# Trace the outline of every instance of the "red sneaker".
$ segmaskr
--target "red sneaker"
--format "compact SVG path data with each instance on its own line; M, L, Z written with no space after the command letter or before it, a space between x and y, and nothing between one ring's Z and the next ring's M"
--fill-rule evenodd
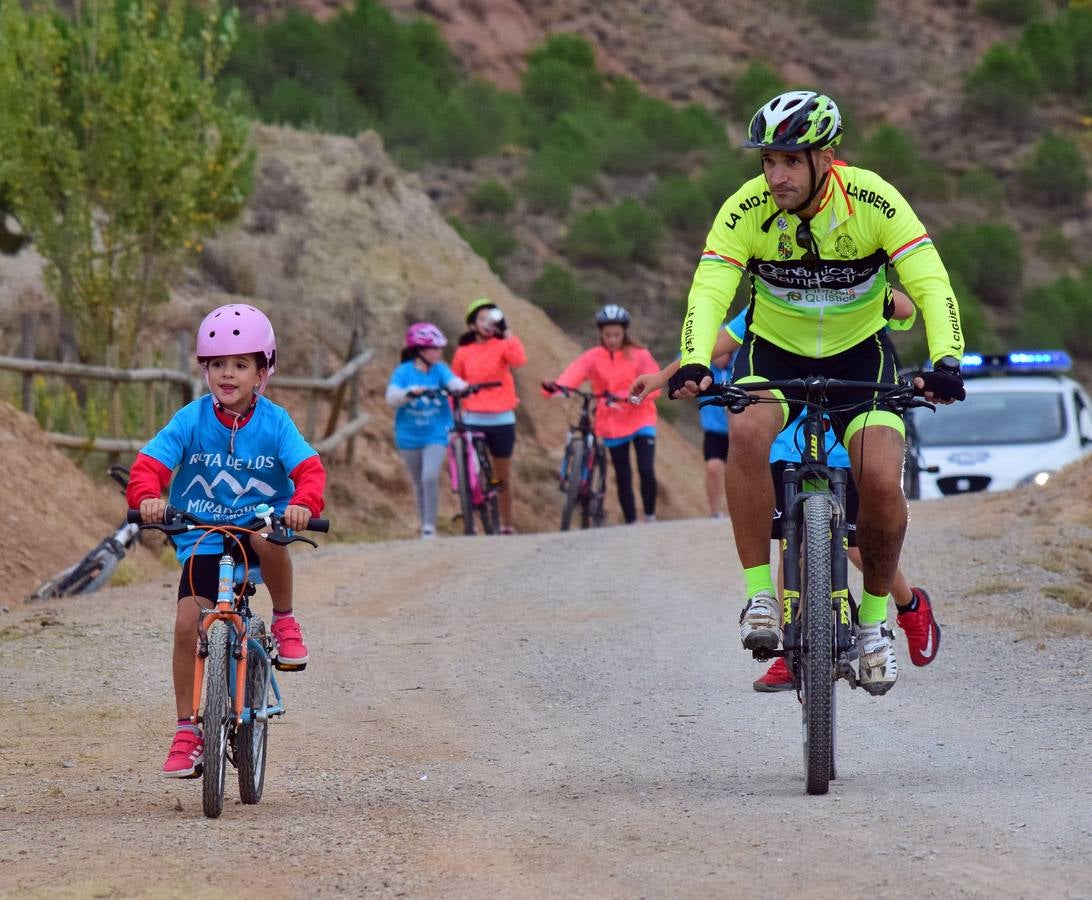
M276 668L287 667L291 669L302 669L310 659L307 648L303 641L300 626L293 616L274 620L271 627L272 635L276 644L277 651Z
M190 778L200 775L203 762L203 736L188 729L183 729L176 731L166 760L161 770L161 774L165 777L174 778Z
M775 692L788 691L794 689L792 672L787 665L783 657L778 657L763 676L753 682L753 689L757 692Z
M917 600L917 608L911 612L898 612L897 623L905 633L910 657L913 664L920 667L927 665L935 659L938 652L941 639L941 630L934 617L929 597L922 588L912 587L912 594Z

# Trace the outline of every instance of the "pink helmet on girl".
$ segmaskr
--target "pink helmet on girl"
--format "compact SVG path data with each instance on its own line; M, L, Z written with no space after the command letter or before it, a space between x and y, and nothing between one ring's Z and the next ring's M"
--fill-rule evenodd
M418 322L411 325L408 329L405 336L405 348L441 348L447 345L447 340L438 327L428 322Z
M264 313L249 304L228 304L212 311L203 320L198 328L196 352L198 360L205 368L206 382L208 378L207 360L216 357L264 353L267 372L258 388L258 395L262 394L276 367L276 342L273 327Z

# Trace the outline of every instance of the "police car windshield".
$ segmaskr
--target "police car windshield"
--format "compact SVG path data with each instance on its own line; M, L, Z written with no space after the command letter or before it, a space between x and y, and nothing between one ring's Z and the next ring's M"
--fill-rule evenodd
M935 414L922 415L920 410L916 411L915 422L921 446L958 446L1048 442L1063 437L1065 430L1065 413L1061 394L1054 392L968 392L965 402L939 407Z

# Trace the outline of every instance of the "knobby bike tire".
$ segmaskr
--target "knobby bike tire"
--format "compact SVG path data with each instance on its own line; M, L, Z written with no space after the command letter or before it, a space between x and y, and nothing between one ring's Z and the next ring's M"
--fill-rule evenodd
M803 589L802 716L805 777L807 794L827 794L832 774L834 727L833 715L834 627L831 594L831 499L829 495L819 494L805 498L803 530Z
M582 527L600 527L604 524L605 518L604 508L606 491L607 475L607 463L606 454L601 444L596 442L594 452L595 459L591 468L590 478L585 509L587 520Z
M458 482L458 491L464 534L469 535L475 535L474 508L470 485L469 458L470 448L467 444L467 438L460 434L454 440L453 445L456 456L456 470Z
M571 527L573 515L576 508L580 493L586 448L583 438L575 436L566 451L567 463L567 478L561 518L561 531L568 531Z
M483 501L478 510L484 533L488 535L499 534L500 526L499 499L494 469L487 445L483 438L474 438L473 447L477 457L480 487L483 493Z
M222 621L213 622L208 634L209 653L205 661L204 708L203 712L204 758L202 803L204 816L217 819L222 813L225 789L230 706L228 686L229 647L231 627Z
M268 734L268 720L259 721L255 715L256 711L264 711L268 704L266 677L271 662L252 651L248 653L244 704L250 711L249 721L239 726L236 733L236 761L241 802L245 804L258 804L263 794ZM262 619L254 615L248 624L248 635L264 645L266 641L266 628Z

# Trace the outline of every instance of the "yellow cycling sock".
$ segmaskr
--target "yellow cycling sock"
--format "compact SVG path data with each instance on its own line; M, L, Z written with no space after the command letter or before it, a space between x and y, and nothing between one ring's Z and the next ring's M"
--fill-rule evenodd
M774 594L774 587L770 564L744 568L745 585L748 598L752 597L757 593L764 591Z
M863 590L859 608L859 621L861 625L872 625L886 620L887 614L889 595L878 596Z

